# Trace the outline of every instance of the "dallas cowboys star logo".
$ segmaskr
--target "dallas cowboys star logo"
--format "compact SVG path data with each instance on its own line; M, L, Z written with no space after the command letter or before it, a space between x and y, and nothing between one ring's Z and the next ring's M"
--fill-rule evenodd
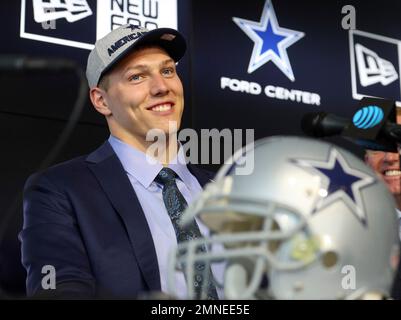
M141 29L139 26L130 24L125 28L127 29L131 29L129 30L134 31L138 29Z
M359 221L365 226L367 222L366 212L361 194L361 189L376 182L376 179L368 174L353 168L349 165L342 154L332 147L329 154L329 157L327 161L306 160L292 160L297 164L302 166L302 167L311 169L314 174L318 174L321 180L321 188L328 193L318 198L315 208L318 210L338 200L343 201L351 210Z
M305 33L283 28L279 26L271 0L266 0L260 22L256 22L235 17L233 17L233 21L254 41L254 46L248 69L248 73L252 73L266 63L272 61L291 81L295 81L295 79L287 53L287 48L305 36Z

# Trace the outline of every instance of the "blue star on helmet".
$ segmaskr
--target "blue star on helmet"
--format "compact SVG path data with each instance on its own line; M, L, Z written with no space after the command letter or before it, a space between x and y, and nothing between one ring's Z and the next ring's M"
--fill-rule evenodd
M329 158L325 161L309 160L303 159L292 160L297 164L305 168L311 169L313 173L319 175L322 190L325 190L324 195L320 197L316 204L315 212L320 209L338 200L342 201L349 207L356 217L363 225L367 225L367 218L363 200L361 196L361 190L377 181L374 177L366 173L351 167L347 162L342 154L334 148L329 151Z
M274 9L271 0L266 0L260 22L257 22L235 17L233 17L233 21L253 40L254 46L248 69L248 73L252 73L266 63L272 61L291 81L295 81L295 79L290 62L288 57L287 50L290 46L302 38L305 34L301 32L280 27L278 23Z

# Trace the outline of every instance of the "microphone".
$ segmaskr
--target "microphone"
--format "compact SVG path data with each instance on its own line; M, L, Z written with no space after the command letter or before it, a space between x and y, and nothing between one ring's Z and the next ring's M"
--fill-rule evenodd
M324 137L341 134L344 129L352 122L345 118L340 117L336 115L323 112L311 112L307 113L302 117L301 124L302 131L306 134L310 136L317 137Z
M389 138L393 140L398 143L401 143L401 125L389 122L388 120L385 124L384 131L385 135Z
M306 134L310 136L317 137L326 137L336 135L341 135L346 128L352 123L351 120L330 113L324 112L311 112L304 115L301 120L301 125L302 131ZM381 131L382 134L396 142L401 143L401 125L387 121L386 121Z
M397 152L397 144L401 144L401 126L385 118L381 126L376 129L376 131L372 128L357 128L355 125L355 121L332 114L324 112L310 112L312 113L307 113L302 117L301 124L302 131L309 136L316 137L327 137L336 135L340 135L352 139L352 141L367 149L379 150L389 152Z
M25 56L7 55L0 55L0 72L12 72L35 71L55 71L76 69L76 65L73 61L65 59L53 58L34 58Z

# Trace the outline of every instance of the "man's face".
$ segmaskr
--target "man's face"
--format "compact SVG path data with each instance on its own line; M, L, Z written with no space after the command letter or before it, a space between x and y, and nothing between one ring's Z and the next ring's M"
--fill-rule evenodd
M366 162L386 184L390 191L394 195L401 195L401 174L400 167L399 154L398 153L378 151L367 150L365 158Z
M111 133L124 140L131 140L143 143L149 130L156 128L161 130L167 134L169 133L169 121L174 121L179 129L184 106L184 100L182 84L176 72L175 62L164 50L158 47L151 47L137 50L125 57L108 75L108 87L103 96L111 113L107 118Z

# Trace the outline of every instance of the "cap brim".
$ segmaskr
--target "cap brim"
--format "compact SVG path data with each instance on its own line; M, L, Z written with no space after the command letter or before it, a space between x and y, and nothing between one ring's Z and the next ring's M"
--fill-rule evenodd
M184 56L186 49L186 42L184 37L177 30L169 28L159 28L148 32L128 47L121 53L104 69L99 78L100 82L101 77L111 69L120 61L127 55L132 52L137 48L146 45L153 45L162 47L171 57L176 63Z

